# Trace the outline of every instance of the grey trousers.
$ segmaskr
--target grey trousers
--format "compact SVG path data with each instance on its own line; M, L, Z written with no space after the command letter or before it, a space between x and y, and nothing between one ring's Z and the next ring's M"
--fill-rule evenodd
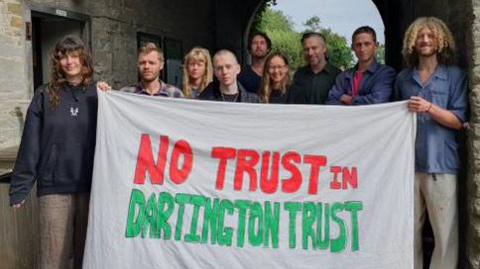
M457 268L458 258L458 237L459 233L458 228L457 177L449 174L437 174L415 173L415 220L414 224L415 252L415 269L419 269L423 268L422 233L422 228L425 221L426 212L428 212L434 236L435 245L429 269L453 269Z
M87 227L89 200L89 193L76 193L72 194L56 194L40 196L39 201L40 246L39 269L50 269L81 268Z

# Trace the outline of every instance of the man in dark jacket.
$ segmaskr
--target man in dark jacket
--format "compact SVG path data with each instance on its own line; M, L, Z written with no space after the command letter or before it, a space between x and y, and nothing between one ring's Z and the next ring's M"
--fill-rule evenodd
M355 30L352 36L352 48L359 62L354 67L343 72L337 76L336 81L329 93L326 103L334 105L360 105L384 103L389 101L392 93L394 79L396 74L394 69L388 66L378 63L376 59L376 55L378 44L375 30L368 26L362 26Z
M203 91L199 97L199 99L204 100L216 101L233 102L258 103L259 99L257 95L246 91L241 84L236 81L241 69L236 57L230 50L220 50L214 55L213 59L214 73L218 81L219 82L213 82Z

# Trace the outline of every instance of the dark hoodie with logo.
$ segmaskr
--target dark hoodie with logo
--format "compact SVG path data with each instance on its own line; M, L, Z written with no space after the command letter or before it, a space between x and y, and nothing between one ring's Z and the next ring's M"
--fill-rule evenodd
M11 180L10 195L10 204L18 204L26 198L37 181L37 192L38 196L50 194L64 194L90 191L92 178L96 133L97 109L97 91L94 83L86 87L66 85L59 92L60 102L57 108L53 109L50 103L47 84L37 89L28 109L20 147Z

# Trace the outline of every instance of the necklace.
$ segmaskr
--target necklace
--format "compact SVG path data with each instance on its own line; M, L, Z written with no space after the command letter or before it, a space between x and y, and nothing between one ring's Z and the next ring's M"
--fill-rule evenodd
M232 95L226 95L222 92L221 91L222 101L231 102L236 102L238 98L239 94L238 91L236 94Z

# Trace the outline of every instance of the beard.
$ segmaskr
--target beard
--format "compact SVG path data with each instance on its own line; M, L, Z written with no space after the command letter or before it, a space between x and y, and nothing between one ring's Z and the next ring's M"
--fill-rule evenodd
M252 56L253 58L260 59L265 59L267 57L268 53L267 51L263 52L265 51L258 51L260 52L255 51L255 52Z

